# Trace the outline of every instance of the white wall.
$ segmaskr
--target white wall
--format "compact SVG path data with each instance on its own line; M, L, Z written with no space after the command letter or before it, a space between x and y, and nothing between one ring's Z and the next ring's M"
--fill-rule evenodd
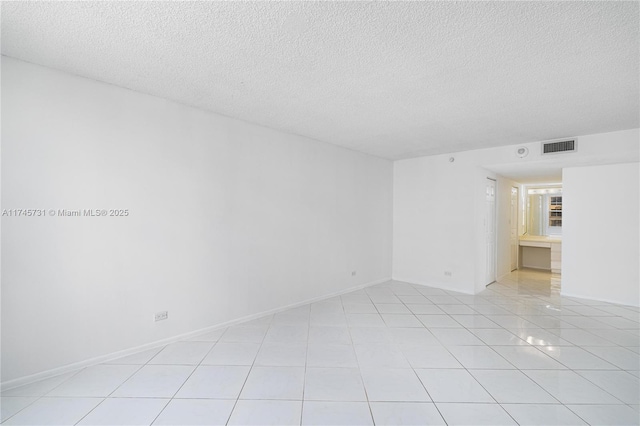
M392 162L197 110L161 99L2 57L2 209L129 209L129 217L2 217L2 380L6 383L22 377L362 285L391 277L392 197ZM169 320L153 323L153 313L168 309Z
M474 270L469 265L469 260L474 258L475 248L468 238L475 232L473 218L469 214L474 208L473 171L460 162L449 162L447 156L430 156L394 162L394 214L393 277L398 280L440 287L463 292L472 292L466 285L474 280ZM451 276L445 276L445 271L453 272Z
M640 157L640 129L630 129L616 132L579 136L577 152L571 154L542 156L539 142L402 160L394 162L394 202L393 275L394 279L440 287L467 293L476 293L485 288L484 198L484 187L487 176L497 178L499 185L497 200L499 211L506 212L501 199L508 197L507 188L513 183L500 176L499 172L505 170L558 168L638 161ZM498 276L504 273L508 260L505 218L498 222ZM524 158L517 158L516 149L521 146L528 147L530 154ZM571 255L563 249L563 262ZM445 270L453 272L450 278L444 275ZM619 201L624 207L629 201L624 199ZM578 255L577 262L585 261ZM568 241L565 233L562 241ZM587 228L579 232L588 232ZM456 161L450 162L452 156Z
M640 176L638 163L568 168L563 170L563 203L562 294L629 305L640 306L639 241L639 211Z

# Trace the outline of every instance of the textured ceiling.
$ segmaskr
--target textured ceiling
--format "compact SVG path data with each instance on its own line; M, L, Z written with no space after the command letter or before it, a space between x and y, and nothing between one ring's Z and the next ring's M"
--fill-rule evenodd
M368 153L394 159L639 127L639 2L29 2L2 2L2 54L176 101L207 110Z

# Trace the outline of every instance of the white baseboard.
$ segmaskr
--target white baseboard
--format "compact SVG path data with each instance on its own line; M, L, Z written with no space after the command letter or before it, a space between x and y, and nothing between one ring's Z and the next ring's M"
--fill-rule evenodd
M564 297L569 297L588 300L595 301L604 302L618 305L623 306L636 307L640 307L640 301L636 301L637 304L622 303L619 301L609 299L599 298L587 297L583 295L579 295L570 293L563 292L562 289L560 295Z
M390 277L349 288L325 295L316 297L292 304L251 315L232 320L194 331L186 333L116 352L103 355L60 367L44 371L31 375L18 378L0 383L0 390L4 391L63 374L79 370L86 367L99 364L152 349L211 332L220 329L254 320L263 317L308 304L328 299L389 281Z
M549 267L550 268L546 268L534 266L521 265L520 269L531 269L541 271L551 272L553 270Z
M435 281L431 281L427 282L420 280L411 279L395 278L394 276L393 281L399 281L415 285L420 285L422 286L435 288L444 290L457 292L463 294L474 295L475 293L463 290L457 288L453 288L449 285Z

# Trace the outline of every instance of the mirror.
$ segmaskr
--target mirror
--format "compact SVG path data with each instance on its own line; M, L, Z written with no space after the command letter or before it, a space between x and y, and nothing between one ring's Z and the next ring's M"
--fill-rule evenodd
M531 187L527 189L526 219L526 234L530 235L539 236L560 235L562 231L562 188L558 186L554 187Z

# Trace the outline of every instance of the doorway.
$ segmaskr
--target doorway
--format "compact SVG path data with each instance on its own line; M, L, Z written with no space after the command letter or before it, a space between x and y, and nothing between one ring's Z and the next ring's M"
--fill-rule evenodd
M484 234L485 241L480 242L484 252L479 259L482 270L478 271L478 286L483 287L494 278L498 283L502 279L525 269L536 268L561 275L562 242L561 237L562 200L556 192L562 188L562 168L549 166L542 167L533 163L528 167L520 162L484 167L497 175L495 187L495 214L490 206L494 199L491 195L491 183L487 179L495 177L490 174L480 176L485 187L485 199L481 198L483 193L478 193L478 207L483 200L486 206L483 219L495 216L495 241L490 221L478 223L478 235ZM534 206L541 215L539 223L541 230L546 225L549 229L548 233L535 234L531 223L529 189L543 190L541 195L548 195L548 201ZM533 261L530 255L533 251L544 252L545 264ZM551 267L551 257L553 257L554 267ZM553 254L550 253L553 244Z

